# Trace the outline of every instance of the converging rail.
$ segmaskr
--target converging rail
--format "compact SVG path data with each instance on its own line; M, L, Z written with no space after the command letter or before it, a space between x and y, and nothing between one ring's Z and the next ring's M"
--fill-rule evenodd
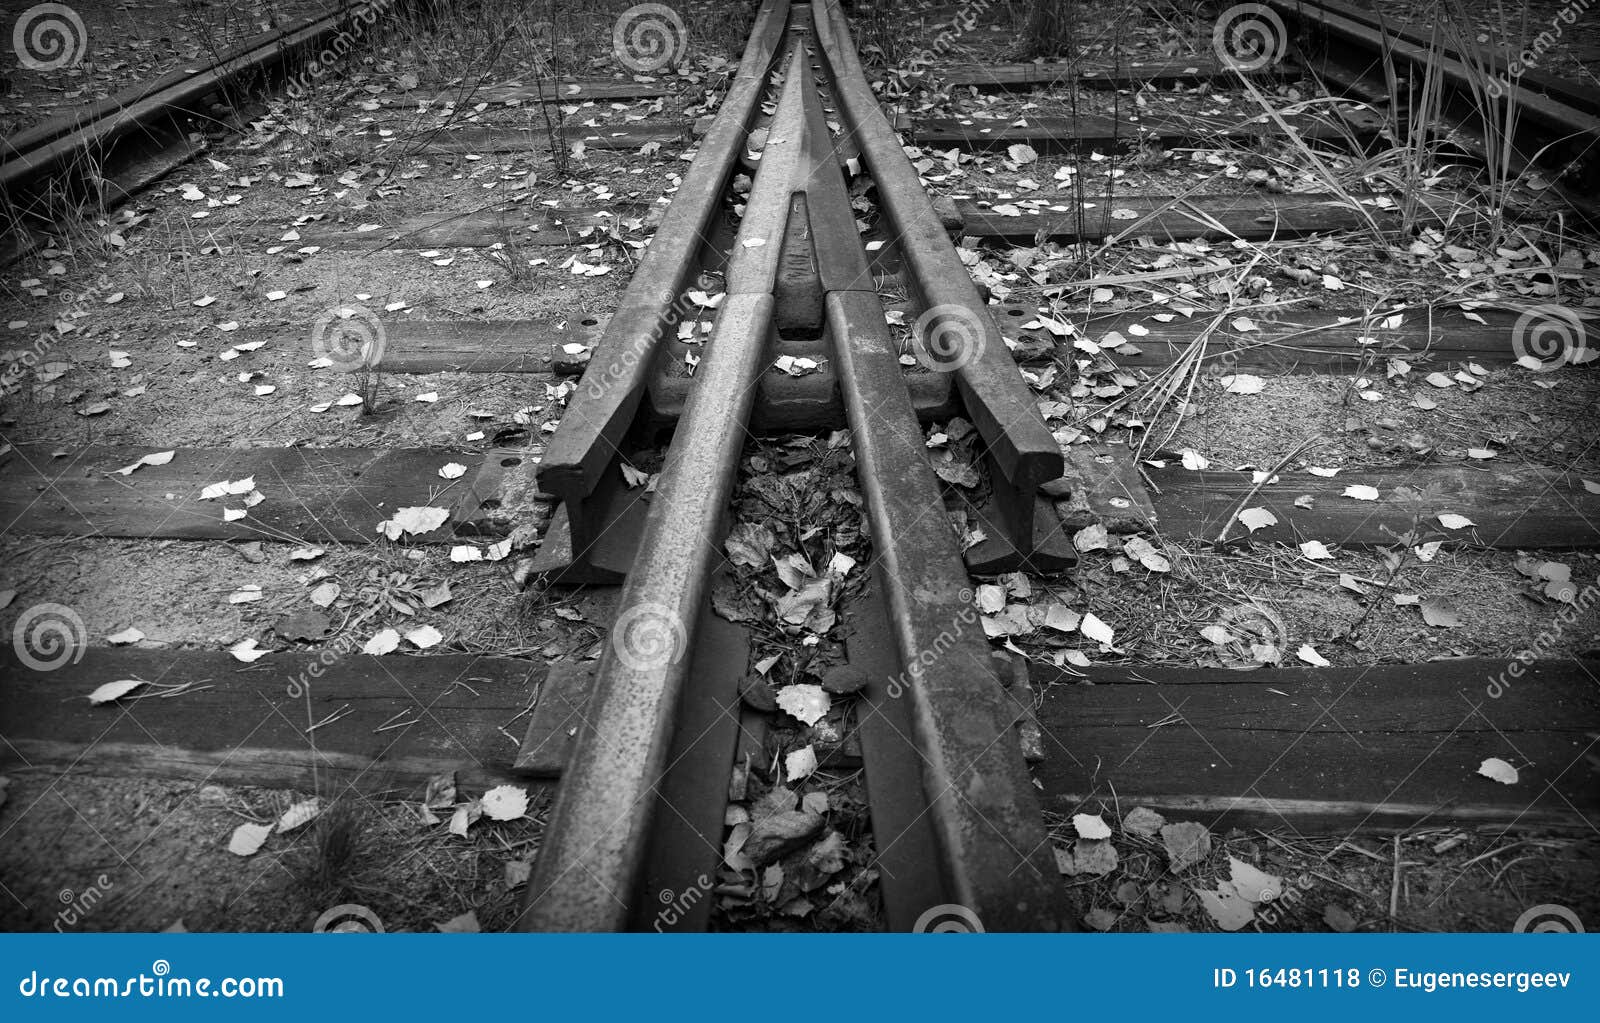
M1061 474L1062 459L891 130L873 101L837 5L764 5L731 93L587 372L610 385L580 392L548 451L540 476L565 497L573 558L601 539L606 525L580 509L613 457L628 412L638 407L687 267L683 256L699 246L684 227L704 228L715 208L769 67L781 70L782 85L763 154L732 249L727 290L624 581L611 638L602 655L585 724L565 770L521 923L537 930L625 929L660 907L644 882L654 827L683 811L659 806L676 765L668 757L686 688L726 686L743 672L740 664L699 672L690 651L697 633L760 371L772 358L776 291L809 285L823 297L825 349L834 362L870 513L881 600L895 657L869 676L862 703L863 757L877 849L903 858L911 852L933 870L883 875L889 925L909 930L923 913L954 902L1003 930L1060 929L1067 922L1038 805L1014 734L1020 710L1001 683L981 630L961 628L970 604L966 565L942 513L942 501L854 220L836 152L844 144L858 146L879 189L925 319L924 336L943 351L993 461L997 494L1012 494L995 527L1020 565L1033 555L1034 540L1059 540L1059 525L1034 533L1035 490ZM826 70L847 126L840 143L829 137L813 70ZM722 815L718 805L713 829L691 848L718 849ZM797 253L812 282L798 281L784 269ZM926 665L918 652L934 649L943 655Z
M7 139L0 178L15 234L47 261L22 278L4 368L0 514L17 570L0 580L0 766L54 788L57 770L244 786L253 813L289 789L347 809L366 795L407 802L437 856L514 856L459 901L483 928L564 931L886 928L899 931L1229 928L1207 898L1240 863L1312 869L1357 849L1356 831L1403 830L1374 893L1348 884L1251 919L1322 928L1325 894L1366 899L1365 930L1412 926L1393 901L1420 858L1521 888L1511 829L1590 835L1600 817L1600 663L1594 646L1600 471L1581 439L1593 416L1598 247L1570 214L1593 208L1600 97L1467 43L1461 27L1402 29L1341 0L1226 5L1190 39L1115 24L1117 46L1048 45L1052 58L1011 65L1016 10L959 11L960 46L919 52L872 81L842 0L761 0L736 69L711 38L641 73L611 36L544 68L541 33L437 94L422 34L439 28L446 56L477 40L437 4L367 40L317 132L361 147L301 153L274 113L126 213L105 246L80 243L71 214L123 198L217 143L195 131L215 99L301 71L405 0L341 6ZM221 606L177 624L142 606L201 568L184 597ZM274 857L316 832L289 812L268 832ZM273 141L304 173L240 175ZM403 925L428 927L447 901L406 892Z

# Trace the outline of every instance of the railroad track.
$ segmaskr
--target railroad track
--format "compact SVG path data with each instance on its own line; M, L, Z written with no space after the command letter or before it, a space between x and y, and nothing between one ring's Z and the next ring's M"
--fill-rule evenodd
M528 350L538 322L394 324L383 359L391 374L461 370L573 377L561 420L543 443L512 427L465 449L190 449L114 478L139 450L84 447L57 468L32 452L1 468L0 516L20 535L374 544L394 508L425 504L448 513L403 540L470 549L458 560L509 559L518 586L615 596L597 662L434 654L391 669L343 658L289 696L313 726L238 736L245 705L283 705L281 682L311 670L320 637L163 720L105 728L90 708L40 707L65 678L208 678L234 668L224 654L97 648L59 674L8 661L7 749L34 764L97 762L183 776L291 785L329 769L409 787L452 771L464 786L523 785L553 798L513 926L537 931L702 930L723 925L718 896L749 892L729 871L757 878L826 831L824 815L793 792L817 762L844 775L866 807L874 922L889 929L1072 930L1084 921L1061 879L1075 860L1049 815L1148 807L1177 819L1335 829L1447 821L1459 826L1582 828L1600 806L1591 763L1600 702L1590 682L1594 654L1533 664L1543 695L1488 723L1479 691L1502 661L1233 670L1022 657L1007 638L1035 580L1072 580L1080 559L1108 545L1157 574L1167 558L1144 535L1226 558L1260 539L1386 549L1429 517L1469 518L1482 551L1600 548L1598 488L1571 467L1496 473L1443 461L1374 474L1376 505L1342 503L1344 482L1284 462L1224 471L1163 450L1153 428L1185 390L1258 372L1381 376L1372 334L1386 359L1462 367L1468 384L1528 357L1508 344L1527 316L1517 307L1256 310L1230 294L1225 308L1163 315L1082 309L1082 293L1124 283L1100 272L1013 293L975 254L1097 243L1100 255L1126 242L1188 256L1206 239L1267 245L1351 230L1386 237L1452 225L1460 200L1428 191L1405 209L1366 194L1147 194L1101 203L930 197L926 168L898 131L932 151L1086 153L1120 144L1293 136L1352 156L1400 124L1377 113L1373 50L1413 64L1441 56L1338 3L1271 2L1301 39L1297 65L995 68L954 77L971 92L1280 79L1306 68L1368 106L1326 118L1152 118L1133 134L1114 116L886 117L839 0L766 0L710 123L630 126L620 147L693 139L697 150L665 208L636 211L653 234L612 314L565 325L549 356ZM775 433L847 450L869 557L806 570L838 615L778 627L780 653L758 671L771 631L726 614L750 448ZM616 211L446 211L368 230L297 224L295 241L360 247L579 245L614 223ZM229 62L14 140L0 178L33 182L172 117L240 71ZM1593 181L1593 100L1537 77L1506 92L1531 115L1503 158L1520 171L1539 165L1575 194ZM222 478L275 479L295 504L219 520L200 487ZM1500 754L1506 733L1537 792L1527 799L1478 789L1461 766ZM530 136L489 127L434 141L428 154L516 152ZM1121 653L1104 621L1039 608L1040 624L1081 637L1096 657ZM973 439L969 482L953 486L928 453L958 421ZM263 62L319 44L346 23L322 19L250 49ZM1474 56L1446 51L1453 108L1469 136ZM392 729L434 674L472 683ZM1576 312L1560 357L1573 375L1595 360ZM768 686L770 663L811 646L828 653L795 669L788 687ZM1173 279L1178 309L1201 295L1180 285L1197 267L1134 272L1138 286ZM1114 444L1066 423L1088 406L1131 438ZM659 474L643 489L634 466L670 432ZM467 481L447 500L434 494L441 456ZM653 82L590 86L595 97L652 95ZM368 735L342 739L333 726L353 712ZM1372 733L1386 745L1354 755L1341 743ZM740 859L753 816L766 845ZM1130 399L1155 397L1148 425Z
M690 173L651 246L585 372L603 387L580 391L540 464L541 483L564 498L567 555L579 567L600 544L621 545L623 533L603 529L621 513L595 507L599 481L616 476L617 446L646 389L657 346L676 329L669 315L750 128L749 117L771 68L783 71L783 85L729 262L725 298L636 546L600 556L627 567L612 641L599 663L586 727L567 766L523 922L532 929L622 929L660 911L644 882L647 862L659 877L675 877L649 850L680 848L652 830L689 815L716 827L725 809L715 799L703 810L656 807L686 679L721 682L728 739L737 740L737 664L696 665L686 656L701 617L736 466L773 333L815 337L814 357L834 364L876 541L881 605L889 610L898 668L868 686L858 720L878 846L940 850L937 869L883 875L889 925L908 930L926 911L957 903L1010 930L1054 928L1064 921L1040 816L1012 730L1019 711L994 673L984 640L970 631L934 666L921 666L920 653L963 616L968 577L954 538L941 516L938 483L921 452L920 430L859 237L813 73L827 74L844 134L878 182L914 294L937 320L929 324L995 465L996 536L1012 546L1011 570L1033 559L1037 487L1061 475L1061 457L973 287L870 91L837 9L764 5L737 77ZM896 708L889 734L869 721L897 697L880 690L895 676L909 677L909 708ZM878 785L907 756L922 760L921 784ZM546 542L546 558L564 557L561 545Z
M356 38L394 5L394 0L378 3L352 2L248 39L210 60L201 60L146 82L136 83L103 100L73 109L9 136L0 145L0 189L6 196L5 261L12 261L33 245L29 237L49 228L54 214L74 201L110 210L206 150L205 133L221 128L239 127L235 111L218 118L215 110L232 110L255 90L279 84L289 70L322 69L318 59L336 60L331 44ZM67 45L83 45L83 40L68 40Z

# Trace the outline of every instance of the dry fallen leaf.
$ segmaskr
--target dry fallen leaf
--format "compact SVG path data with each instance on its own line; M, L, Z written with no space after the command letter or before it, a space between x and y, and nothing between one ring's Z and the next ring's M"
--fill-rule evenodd
M428 649L439 643L443 637L439 630L430 625L423 625L406 633L404 638L413 645L420 649Z
M1253 903L1243 897L1230 881L1221 881L1215 889L1194 889L1201 903L1218 927L1226 931L1238 931L1254 920L1255 912Z
M321 812L321 806L318 798L313 798L293 804L282 814L277 823L277 829L280 834L287 834L313 820Z
M814 746L808 745L788 754L785 759L785 777L789 783L797 782L813 774L818 766L818 762Z
M1211 850L1211 838L1209 830L1199 822L1178 822L1164 825L1158 830L1168 856L1170 871L1178 873L1208 856Z
M1463 623L1458 612L1454 608L1441 598L1429 598L1421 602L1420 608L1424 621L1431 627L1449 628L1460 627Z
M255 661L271 652L270 650L258 647L254 638L246 638L229 648L229 653L238 660L245 663L250 663Z
M1238 516L1238 520L1252 533L1259 529L1268 527L1278 524L1278 519L1270 510L1264 507L1243 509Z
M400 635L395 629L385 628L370 638L363 646L362 653L370 655L382 655L387 654L397 649L400 641Z
M1240 896L1253 903L1271 902L1283 894L1283 881L1281 877L1269 874L1244 861L1230 856L1231 883Z
M229 852L242 857L254 855L261 847L273 829L272 825L245 823L238 826L232 834L228 846Z
M520 819L526 815L529 807L529 799L525 789L512 785L501 785L487 791L479 801L484 815L495 821L508 821Z
M175 455L175 451L170 450L141 456L136 462L114 471L118 474L126 476L143 466L158 466L170 463Z
M98 705L114 701L127 694L140 686L147 684L146 680L138 679L126 679L103 684L90 693L87 698L92 705Z
M784 687L777 692L776 699L779 707L806 725L814 725L826 715L831 707L831 698L821 686L812 684L797 684Z
M436 930L441 933L481 933L481 928L474 909L464 913L449 920L435 925Z
M1080 620L1078 629L1081 634L1087 638L1099 643L1108 648L1114 645L1114 630L1091 612L1085 612Z
M1478 774L1497 782L1508 785L1516 784L1520 778L1517 769L1504 760L1499 758L1492 757L1484 760L1478 770Z
M1316 667L1327 667L1331 664L1309 644L1302 644L1297 652L1297 657L1301 660Z
M1107 839L1111 837L1111 830L1100 815L1082 814L1074 814L1073 825L1079 837L1086 839Z
M416 535L425 534L442 526L449 516L449 510L445 508L425 507L406 507L396 512L393 518L379 522L377 530L391 540L397 540L403 535Z

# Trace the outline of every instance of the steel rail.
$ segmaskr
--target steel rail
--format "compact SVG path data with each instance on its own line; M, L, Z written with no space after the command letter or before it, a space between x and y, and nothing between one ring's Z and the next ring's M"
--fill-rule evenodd
M701 249L749 133L766 79L775 61L788 18L789 0L768 0L761 7L734 78L714 120L653 237L585 369L585 383L574 395L541 461L538 477L542 488L563 500L574 560L582 559L598 535L598 517L586 514L584 505L610 464L635 417L657 363L657 353L674 323L674 301L695 278Z
M1011 511L1010 529L1022 547L1034 537L1034 496L1041 484L1062 476L1064 460L968 271L959 260L918 176L869 86L838 0L819 0L815 18L817 38L851 142L857 146L878 190L879 200L891 224L905 266L908 287L928 318L926 332L949 331L962 348L955 373L963 402L991 457L1022 498Z
M1459 61L1463 59L1463 51L1448 40L1437 40L1429 33L1404 24L1392 22L1379 10L1362 9L1342 0L1274 0L1274 5L1283 10L1293 9L1298 16L1308 5L1354 22L1378 30L1388 37L1426 48L1438 43L1446 56ZM1600 89L1581 89L1578 84L1534 68L1528 68L1517 74L1518 84L1524 89L1585 112L1600 114ZM1479 45L1467 54L1471 59L1492 69L1495 74L1507 75L1512 62L1486 45Z
M824 304L861 486L866 499L878 586L883 592L899 676L870 676L864 703L857 713L877 848L882 854L916 833L924 815L931 823L938 849L916 849L916 856L936 855L942 891L891 891L900 880L885 873L881 880L890 928L911 931L924 916L956 904L973 914L985 929L1054 932L1070 924L1040 806L1014 731L1019 709L996 676L996 662L973 608L970 578L943 511L944 503L903 371L852 217L824 218L817 213L850 210L849 197L829 140L816 90L807 88L813 161L806 185L816 249L840 286L828 288ZM901 767L885 760L911 758L921 781L920 799L902 807L902 793L881 780ZM889 713L885 701L910 700L911 742L893 728L874 729L868 717Z
M60 170L76 158L101 150L136 130L146 127L243 77L266 70L337 37L359 18L370 24L390 4L358 3L326 15L314 16L295 26L253 38L196 73L172 72L151 83L133 87L81 111L48 121L7 139L0 155L0 188L12 194Z
M708 574L725 533L723 526L759 376L770 346L776 258L792 195L802 187L803 76L793 71L802 49L795 45L788 60L790 68L735 242L730 284L668 454L646 522L639 558L628 574L619 599L617 618L599 664L589 713L565 773L532 877L519 926L539 931L624 930L636 907L653 818L689 660L685 655L701 614Z
M1560 95L1538 91L1501 74L1498 63L1489 63L1482 69L1469 65L1465 56L1437 50L1426 40L1413 35L1395 35L1385 27L1350 17L1337 5L1310 0L1269 0L1271 9L1285 15L1303 27L1321 30L1329 41L1367 56L1350 61L1359 79L1374 68L1397 61L1417 70L1427 69L1442 75L1446 84L1446 112L1470 135L1475 132L1480 136L1475 146L1483 146L1482 103L1494 103L1496 119L1507 103L1517 109L1517 137L1512 140L1511 169L1518 171L1535 162L1559 170L1563 161L1577 169L1571 181L1563 183L1563 193L1586 217L1595 218L1596 209L1590 196L1600 180L1600 118L1592 108L1581 109L1564 102ZM1473 154L1482 159L1491 158L1488 149ZM1486 70L1492 80L1483 81Z

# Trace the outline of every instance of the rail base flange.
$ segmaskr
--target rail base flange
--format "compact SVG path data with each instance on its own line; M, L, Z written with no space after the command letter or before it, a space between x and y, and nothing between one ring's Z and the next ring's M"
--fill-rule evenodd
M968 570L974 574L987 575L1018 571L1052 574L1069 570L1077 564L1076 550L1062 528L1060 519L1052 501L1035 497L1034 502L1034 524L1032 540L1027 549L1019 549L1010 536L992 500L978 510L978 522L986 538L964 551L964 557Z

